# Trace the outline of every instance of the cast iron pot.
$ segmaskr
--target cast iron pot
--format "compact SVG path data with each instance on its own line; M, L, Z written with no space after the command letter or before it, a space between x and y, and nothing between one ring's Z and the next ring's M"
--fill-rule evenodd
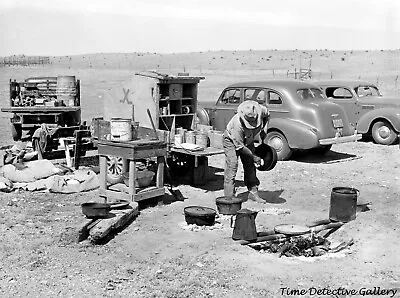
M210 226L214 224L216 215L216 210L215 210L211 208L199 206L190 206L184 208L185 219L188 225L189 224L195 224L199 226Z
M268 171L272 170L275 166L277 162L278 159L276 149L268 145L263 143L255 148L255 155L263 159L263 165L259 167L257 167L257 170L262 171Z
M87 218L91 219L104 218L108 217L111 207L108 203L102 203L90 202L88 203L84 203L80 206L82 206L82 212Z
M218 197L216 198L216 202L217 208L219 213L225 215L236 215L237 211L241 209L242 205L242 200L237 197Z

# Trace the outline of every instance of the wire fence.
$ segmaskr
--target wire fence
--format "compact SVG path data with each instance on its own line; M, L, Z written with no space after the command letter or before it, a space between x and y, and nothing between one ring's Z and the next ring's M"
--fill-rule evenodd
M17 56L13 55L15 56L4 57L0 58L0 67L21 66L28 66L47 65L51 63L50 61L50 57L48 56L24 56L26 55Z

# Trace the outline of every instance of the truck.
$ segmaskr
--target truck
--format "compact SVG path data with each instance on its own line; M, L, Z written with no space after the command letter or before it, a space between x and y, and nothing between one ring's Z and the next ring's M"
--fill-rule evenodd
M80 88L80 80L75 78L75 76L58 76L56 77L31 77L21 81L10 79L9 84L9 106L1 109L2 112L12 113L12 117L10 118L11 134L14 141L31 138L35 131L44 125L50 129L57 128L46 148L50 150L58 146L57 138L64 137L73 136L74 131L79 129L81 125Z

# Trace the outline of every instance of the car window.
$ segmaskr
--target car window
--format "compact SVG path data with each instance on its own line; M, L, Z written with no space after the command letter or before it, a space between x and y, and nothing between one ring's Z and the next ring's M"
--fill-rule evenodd
M368 96L381 96L379 91L376 87L372 86L359 86L354 89L356 93L359 97Z
M245 89L244 94L244 100L253 100L258 102L259 103L264 105L265 104L267 95L265 90L259 89Z
M346 88L342 87L327 87L325 91L326 96L329 98L337 99L340 100L344 100L353 98L353 96L350 90Z
M268 104L282 104L282 100L280 95L277 93L273 91L269 91L268 94Z
M225 91L224 92L218 103L219 104L239 104L240 102L240 89L238 88L236 89L229 89Z
M303 100L312 100L325 99L325 98L321 90L317 88L312 88L308 89L301 89L297 90L297 97Z
M310 89L314 97L314 99L326 99L324 95L322 90L320 89L314 88L312 88Z

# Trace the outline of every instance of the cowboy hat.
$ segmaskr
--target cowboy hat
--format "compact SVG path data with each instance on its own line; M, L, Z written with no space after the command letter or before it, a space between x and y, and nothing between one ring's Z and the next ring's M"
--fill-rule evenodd
M244 124L248 129L253 129L259 127L261 124L261 117L262 109L260 105L255 101L251 100L246 100L238 106L238 109L237 109L239 116Z

